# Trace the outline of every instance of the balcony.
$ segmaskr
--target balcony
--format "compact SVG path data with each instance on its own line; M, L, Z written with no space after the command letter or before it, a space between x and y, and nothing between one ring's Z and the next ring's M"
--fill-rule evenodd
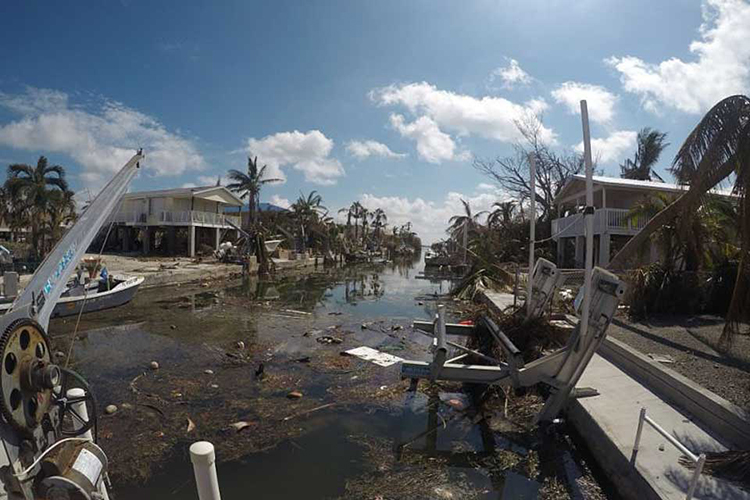
M131 225L174 226L194 226L217 227L230 227L226 220L233 221L236 225L240 225L241 221L239 216L232 216L208 212L194 211L161 211L154 214L148 214L144 212L119 212L113 215L110 220L116 223Z
M605 209L596 209L594 215L594 234L601 234L606 233L632 236L639 232L646 225L651 218L643 216L628 219L629 210L625 209L617 209L607 208ZM578 213L565 217L552 220L552 234L554 239L562 237L575 237L584 235L584 217L582 213Z

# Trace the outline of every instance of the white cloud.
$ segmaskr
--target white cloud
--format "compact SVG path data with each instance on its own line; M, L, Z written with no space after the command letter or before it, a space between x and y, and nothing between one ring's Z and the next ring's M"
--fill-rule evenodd
M290 200L282 197L278 195L274 194L275 195L272 195L269 201L270 204L283 208L288 208L292 205L291 204Z
M479 191L494 191L498 189L498 187L492 184L486 183L482 183L478 184L477 189Z
M390 86L370 92L371 99L383 106L405 106L417 120L407 124L403 115L391 115L392 125L404 135L416 140L418 151L428 161L438 163L444 160L455 159L456 145L449 132L460 136L476 136L504 142L512 142L522 139L516 124L518 120L532 117L547 107L542 99L536 99L522 105L503 98L487 96L480 98L438 89L429 83L423 82ZM540 125L541 139L549 143L554 143L557 138L551 129ZM422 147L420 151L420 139Z
M449 219L454 215L462 215L464 211L461 198L469 202L473 213L491 209L493 203L501 200L496 194L482 193L475 196L465 196L457 192L449 192L442 202L427 201L421 198L410 199L403 197L379 197L369 194L363 194L359 202L368 209L384 208L388 217L388 224L399 226L411 221L413 230L421 237L423 243L428 244L446 238L446 230L449 225Z
M80 176L86 185L95 186L103 184L110 176L127 162L139 147L143 147L146 158L142 163L143 171L154 176L180 175L189 170L198 170L204 167L205 161L191 140L177 133L168 131L157 119L112 100L102 99L87 106L70 104L69 96L63 92L47 89L28 88L25 93L14 95L0 93L0 105L20 115L19 119L0 126L0 144L18 149L65 154L84 167Z
M605 138L597 138L591 140L592 157L596 161L604 164L618 162L622 160L635 150L637 132L633 131L615 131ZM583 152L583 142L579 142L574 148L577 152Z
M506 58L508 65L504 67L499 67L492 71L489 79L491 87L495 80L500 79L503 83L502 88L511 89L517 85L528 85L532 80L531 76L521 68L517 60Z
M220 175L202 175L197 177L198 185L203 186L214 186L217 184L217 180L221 179L221 185L226 185L225 179Z
M747 93L750 89L750 3L743 0L708 0L703 3L703 22L700 27L700 39L692 42L688 48L696 57L688 62L674 57L656 64L648 63L636 56L612 57L605 61L620 73L620 80L625 90L640 96L646 109L658 113L663 106L689 113L702 113L720 100L733 94Z
M465 158L465 154L457 152L457 147L451 136L441 131L436 123L430 118L426 116L422 116L412 123L406 123L405 119L402 115L392 114L390 118L392 126L404 137L410 138L416 142L418 155L428 162L438 164L446 160L456 160Z
M303 133L296 130L291 132L282 132L267 136L261 139L249 138L245 147L248 154L257 155L260 165L267 164L266 177L287 180L281 167L290 166L296 170L303 172L306 180L321 185L331 185L336 183L338 178L345 175L344 168L338 160L329 156L334 145L334 141L328 138L318 130L313 130Z
M556 89L551 93L556 102L565 105L569 112L573 114L580 114L580 101L586 99L589 117L592 121L607 124L613 119L615 111L615 107L618 97L601 86L583 83L569 81L563 83L560 87Z
M409 156L406 154L392 152L388 146L379 142L372 140L367 140L365 141L349 141L346 146L347 151L358 159L362 160L367 158L370 156L376 156L395 159Z

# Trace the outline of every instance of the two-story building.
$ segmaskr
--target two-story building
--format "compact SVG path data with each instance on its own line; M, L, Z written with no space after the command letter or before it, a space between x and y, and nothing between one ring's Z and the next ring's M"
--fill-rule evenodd
M117 227L111 236L119 240L122 251L127 252L139 250L146 254L156 251L172 255L179 253L194 257L197 250L207 245L217 250L224 233L234 230L229 221L240 224L240 217L225 214L227 207L241 207L244 202L225 186L206 186L204 187L182 188L128 193L124 196L119 209L112 217Z
M632 209L638 202L657 193L663 193L674 200L688 188L674 184L599 176L593 176L594 220L594 265L607 266L610 260L623 245L646 225L650 218L644 216L636 217L628 217ZM553 220L551 230L553 237L557 242L557 264L563 267L582 268L584 263L585 249L585 238L583 209L585 205L585 175L573 175L564 185L554 200L562 217ZM644 257L647 262L656 262L659 258L658 246L652 242L650 250ZM720 196L731 196L731 191L715 191Z

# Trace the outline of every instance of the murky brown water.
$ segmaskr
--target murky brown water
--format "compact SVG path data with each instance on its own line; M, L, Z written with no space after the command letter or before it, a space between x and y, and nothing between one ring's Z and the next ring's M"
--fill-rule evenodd
M407 328L412 319L432 317L441 296L449 291L449 282L416 279L420 265L413 263L321 271L310 276L282 278L272 283L240 282L144 290L126 307L85 316L74 352L76 367L91 383L101 407L112 403L122 408L114 415L100 417L100 443L110 457L115 499L196 498L187 448L192 441L207 439L217 444L222 499L264 498L501 498L507 473L540 479L534 432L493 433L475 413L444 403L452 398L468 402L458 385L445 384L436 392L422 382L417 393L405 391L409 383L400 381L398 365L382 368L338 353L363 344L404 358L427 359L429 339ZM51 329L62 346L72 330L73 321L54 321ZM247 420L252 426L240 433L228 429L229 422ZM342 344L325 344L315 340L326 335L342 339ZM290 390L300 390L305 396L295 402L285 397ZM332 406L298 417L294 415L328 404ZM148 370L150 361L159 361L159 371ZM197 426L187 433L187 418Z

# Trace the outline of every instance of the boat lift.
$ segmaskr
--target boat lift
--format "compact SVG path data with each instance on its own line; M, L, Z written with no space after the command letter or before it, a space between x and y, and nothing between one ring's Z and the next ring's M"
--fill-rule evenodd
M479 326L487 329L494 340L504 352L506 361L498 360L448 340L447 335L468 336L477 335L476 326L446 323L444 306L439 306L434 322L415 321L412 327L434 335L432 362L404 361L401 368L401 378L455 381L469 383L508 385L515 387L526 387L542 383L550 386L551 392L536 420L548 423L557 417L594 354L605 338L607 329L625 291L625 286L616 275L598 267L593 270L591 285L591 302L588 325L582 332L582 320L576 325L565 347L525 365L520 351L489 317L482 317ZM537 313L544 311L559 282L560 273L551 262L539 259L531 277L541 285L531 297L532 305L531 310ZM472 354L492 364L487 365L467 364L460 363ZM447 359L449 345L464 352L452 359Z

